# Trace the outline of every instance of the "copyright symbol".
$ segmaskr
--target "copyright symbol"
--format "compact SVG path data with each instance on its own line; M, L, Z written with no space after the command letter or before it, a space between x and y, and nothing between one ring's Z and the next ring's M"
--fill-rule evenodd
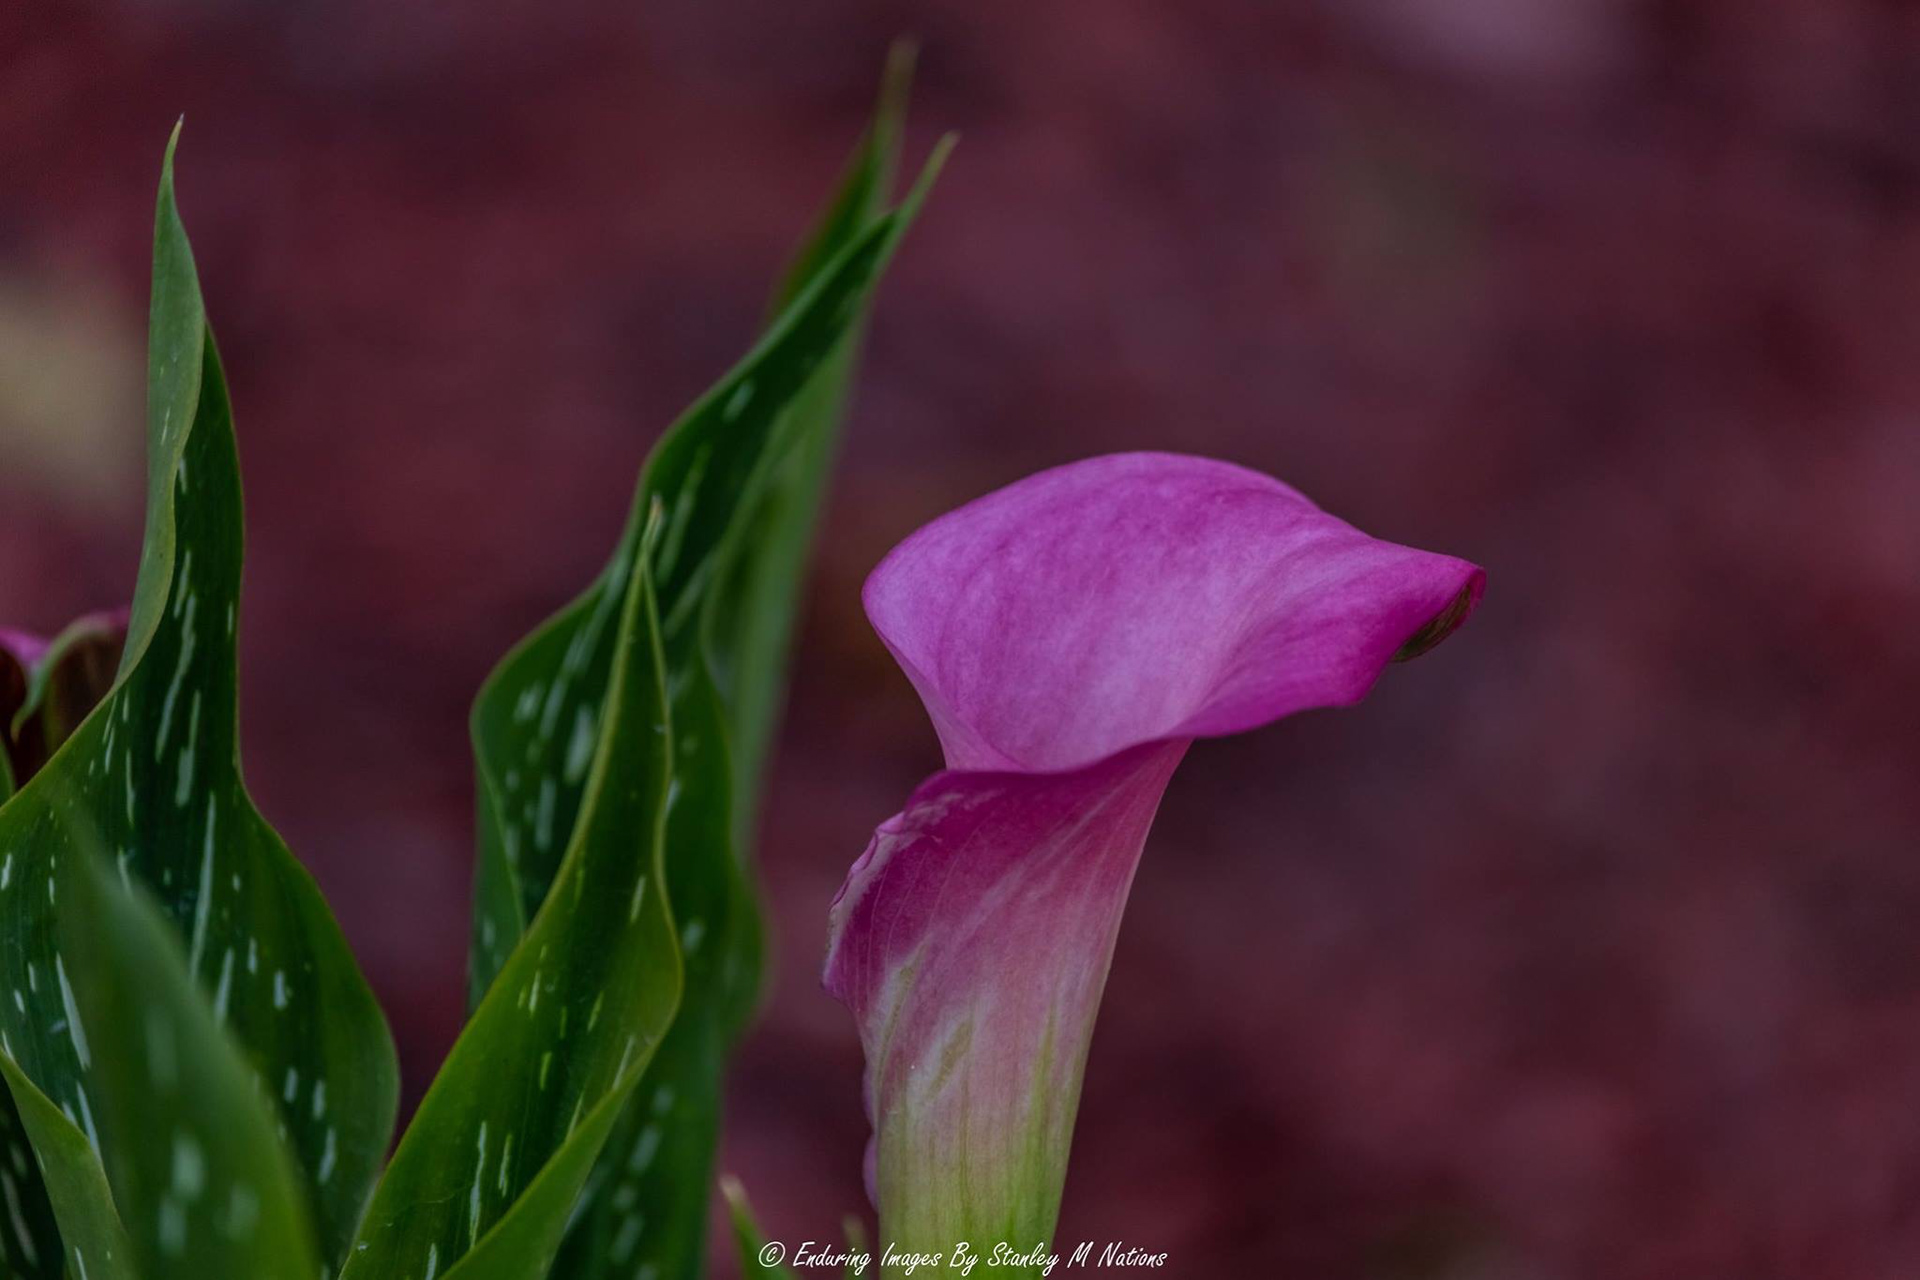
M758 1252L758 1258L761 1265L768 1267L777 1266L783 1262L786 1255L786 1249L782 1243L776 1241L765 1244Z

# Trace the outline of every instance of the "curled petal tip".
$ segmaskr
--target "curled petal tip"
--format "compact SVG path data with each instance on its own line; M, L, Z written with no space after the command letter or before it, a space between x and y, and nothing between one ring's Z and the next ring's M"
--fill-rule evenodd
M1396 663L1410 661L1434 649L1462 625L1477 605L1484 591L1485 573L1475 570L1469 581L1463 585L1444 609L1411 635L1391 659Z

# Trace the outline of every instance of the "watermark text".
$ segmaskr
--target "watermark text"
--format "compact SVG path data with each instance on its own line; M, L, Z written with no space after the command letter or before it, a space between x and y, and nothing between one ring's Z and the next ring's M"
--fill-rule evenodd
M778 1240L766 1242L758 1252L759 1263L768 1267L784 1265L801 1272L827 1271L862 1277L972 1276L979 1273L1052 1276L1057 1272L1088 1270L1123 1271L1152 1271L1166 1268L1170 1254L1118 1241L1084 1241L1055 1250L1044 1244L1018 1245L1006 1241L988 1245L960 1242L945 1250L906 1249L890 1243L875 1251L808 1239L791 1246Z

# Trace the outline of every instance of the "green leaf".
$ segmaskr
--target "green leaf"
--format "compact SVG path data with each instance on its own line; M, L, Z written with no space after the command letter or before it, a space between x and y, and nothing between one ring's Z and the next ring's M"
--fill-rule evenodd
M238 1045L228 1036L189 970L178 935L143 888L114 880L95 852L79 849L62 860L60 891L65 894L56 959L63 984L69 984L75 1043L88 1046L83 1075L97 1108L114 1200L126 1209L132 1256L142 1280L214 1280L228 1276L265 1280L309 1280L321 1272L303 1202L303 1184L275 1130L284 1124ZM93 1274L76 1253L75 1274Z
M152 892L184 942L188 967L264 1082L294 1154L325 1260L336 1261L353 1230L387 1144L397 1101L397 1068L384 1021L315 885L252 806L239 770L233 657L243 535L238 464L226 388L174 198L170 141L157 204L149 363L149 487L146 531L129 629L114 688L42 769L0 809L0 991L0 1026L12 1092L46 1169L47 1188L67 1245L93 1255L113 1243L101 1234L116 1212L100 1201L102 1147L58 952L58 863L75 852L81 827ZM122 1218L148 1213L152 1205L120 1205Z
M84 1268L89 1280L132 1280L132 1250L114 1207L108 1179L85 1132L19 1072L10 1057L0 1053L0 1071L9 1086L10 1115L33 1154L33 1163L26 1162L10 1135L7 1157L12 1177L18 1180L7 1205L13 1241L6 1259L22 1276L55 1277L69 1275L67 1240L72 1240L71 1259L76 1276ZM12 1201L16 1196L22 1208L15 1219ZM55 1221L54 1204L61 1205L60 1221Z
M736 1178L722 1177L720 1186L729 1208L729 1215L739 1253L742 1280L792 1280L792 1273L777 1260L785 1253L774 1255L767 1252L769 1241L755 1219L744 1189Z
M859 318L865 299L913 210L908 206L866 224L771 327L754 351L671 427L646 462L629 520L607 568L583 594L515 647L489 677L475 702L471 724L476 759L480 848L476 872L474 938L470 956L469 1006L476 1006L547 894L578 809L585 768L606 693L611 635L608 627L624 589L624 574L649 505L659 498L667 513L657 574L671 665L677 649L690 655L714 580L737 576L719 550L763 464L788 457L806 430L806 420L787 413ZM935 159L910 205L916 205L939 163Z
M22 642L25 637L0 633L0 804L14 791L14 760L19 763L21 780L32 775L110 688L124 633L124 618L94 614L74 622L42 650ZM21 1277L58 1277L66 1274L68 1261L41 1169L32 1152L33 1140L9 1087L0 1087L0 1202L5 1203L0 1229L0 1273ZM58 1144L58 1129L72 1130L62 1115L43 1101L59 1124L49 1141ZM101 1201L109 1198L94 1184ZM0 1057L0 1075L8 1064Z
M506 658L476 700L473 729L479 776L481 849L477 879L473 990L480 993L547 894L554 849L576 822L582 756L606 710L606 620L618 601L619 567L633 545L640 513L656 506L665 514L656 557L667 675L675 734L665 876L684 957L686 990L678 1019L654 1058L640 1095L617 1119L577 1209L555 1274L575 1278L640 1272L691 1277L701 1272L725 1047L750 1011L758 969L758 925L742 862L732 851L737 822L729 708L715 685L712 646L716 591L723 582L760 583L738 560L760 546L743 542L744 517L781 467L829 423L817 406L822 377L835 384L844 377L844 351L875 283L938 166L937 157L914 195L893 214L837 220L841 230L757 348L665 434L643 471L633 513L610 568L584 595ZM857 208L871 210L896 132L890 116L856 166ZM763 594L784 607L776 662L783 654L793 586ZM741 628L760 622L764 597L753 594L735 612ZM771 692L758 716L771 716Z
M578 1217L560 1274L575 1280L621 1277L644 1265L663 1277L691 1280L703 1273L726 1053L751 1014L761 968L761 925L739 842L758 784L759 758L740 768L731 743L742 725L754 736L747 749L762 752L783 672L792 607L857 331L871 291L863 290L847 303L825 359L782 400L769 403L768 440L756 458L739 434L714 431L712 420L693 420L665 438L647 477L663 496L687 489L674 481L678 460L732 449L744 454L744 484L725 487L689 521L682 560L714 568L681 596L683 626L669 629L666 646L680 736L674 776L681 789L669 829L668 884L685 954L687 988L680 1015L642 1085L642 1097L621 1117L599 1168L599 1193ZM896 132L889 119L875 129L854 170L867 201L878 201L877 178ZM721 672L735 675L761 697L745 714L720 689ZM728 631L715 626L726 585L739 586ZM871 234L847 220L842 254ZM924 184L892 222L896 235L924 192ZM826 281L839 257L830 257L813 282ZM807 314L804 300L788 316Z
M571 1209L612 1122L672 1019L682 980L663 886L662 841L667 815L671 733L647 542L632 559L611 644L609 682L578 811L550 896L485 996L426 1096L377 1191L343 1277L470 1276L477 1280L535 1280L546 1275Z
M794 619L830 469L837 451L864 324L863 315L787 410L793 442L787 457L771 459L767 477L742 504L723 554L728 571L713 593L706 622L710 663L725 706L734 768L735 840L739 850L751 850L764 769L781 708ZM874 119L855 152L833 201L787 272L774 298L776 317L880 214L892 190L914 59L913 46L902 41L891 50Z

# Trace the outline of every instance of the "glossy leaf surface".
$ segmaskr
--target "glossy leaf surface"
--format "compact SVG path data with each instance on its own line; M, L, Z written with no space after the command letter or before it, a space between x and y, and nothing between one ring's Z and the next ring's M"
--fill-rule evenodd
M63 981L70 970L73 1026L91 1051L85 1079L95 1101L114 1199L124 1210L133 1259L143 1280L206 1280L210 1277L247 1277L251 1280L306 1280L320 1272L304 1202L304 1188L278 1135L282 1120L240 1048L219 1024L212 1007L190 973L178 934L137 881L119 882L99 854L80 852L62 859L61 887L69 899L61 921Z
M124 636L126 618L121 614L100 614L79 619L50 642L13 630L0 629L0 804L9 797L17 784L33 776L111 686ZM64 1276L68 1261L31 1138L9 1088L0 1088L0 1202L5 1206L0 1231L0 1273L21 1277Z
M577 813L551 894L487 993L430 1089L379 1186L343 1277L464 1275L486 1280L537 1280L547 1274L572 1208L610 1125L665 1031L679 999L681 978L663 886L661 846L668 804L670 733L658 624L646 553L636 546L614 625L605 712L595 736Z
M634 1104L620 1117L596 1175L598 1193L581 1214L562 1262L568 1280L612 1280L651 1265L659 1276L693 1279L703 1273L727 1051L751 1014L759 979L763 926L743 855L764 749L783 682L788 633L810 531L833 445L869 284L842 304L818 369L768 405L767 433L716 430L693 419L665 438L643 482L685 495L703 454L740 449L753 467L735 466L741 479L704 502L716 519L690 523L680 556L713 572L690 571L679 620L666 634L670 682L675 690L677 804L670 818L667 877L688 976L681 1011ZM838 262L879 224L860 218L881 200L897 133L897 107L886 106L850 170L850 176L801 267L815 263L811 282L833 284ZM821 311L803 285L789 321ZM891 239L903 229L917 195L884 233ZM734 749L744 733L749 759Z
M115 686L37 775L0 809L0 989L0 1024L15 1101L46 1165L51 1201L70 1249L108 1250L115 1206L102 1202L101 1143L87 1077L87 1048L76 1027L59 953L59 863L74 853L81 823L127 877L145 883L180 936L188 969L271 1093L300 1175L324 1257L337 1258L355 1224L388 1141L397 1098L397 1070L385 1024L312 880L255 810L240 779L235 711L234 646L243 535L238 465L227 393L174 198L170 145L158 200L150 325L147 522L136 591ZM122 1205L123 1218L148 1207Z
M610 711L608 622L623 600L621 567L632 553L644 511L662 512L654 561L674 737L665 872L687 984L680 1012L633 1102L610 1121L607 1149L587 1182L555 1274L696 1276L703 1259L724 1050L751 1008L759 961L759 925L734 838L742 822L731 734L750 721L763 742L779 682L759 669L783 659L794 584L771 580L753 556L793 554L763 541L768 526L805 539L824 466L789 474L779 470L831 430L847 368L844 354L879 275L921 196L884 215L874 215L895 131L890 113L860 154L803 281L757 348L665 434L643 471L632 517L608 571L581 597L510 654L482 689L472 720L481 795L472 994L479 999L548 897L556 853L579 822L584 760ZM740 719L715 682L714 650L725 647L730 673L755 669L757 711ZM724 628L717 622L722 594L733 603Z

